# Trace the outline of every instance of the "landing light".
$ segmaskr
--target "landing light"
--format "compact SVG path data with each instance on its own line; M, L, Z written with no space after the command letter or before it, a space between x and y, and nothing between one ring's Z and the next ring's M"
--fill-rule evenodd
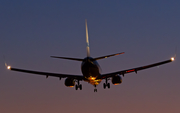
M172 56L171 61L174 61L176 59L173 57Z
M12 66L7 66L7 70L8 68L10 71L11 67Z
M88 78L91 80L95 80L97 78L93 77Z

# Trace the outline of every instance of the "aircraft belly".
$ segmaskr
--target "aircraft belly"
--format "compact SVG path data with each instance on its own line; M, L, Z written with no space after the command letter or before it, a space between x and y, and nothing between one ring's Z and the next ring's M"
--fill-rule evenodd
M97 80L89 80L89 83L93 85L97 85L103 80L99 79L95 79Z
M99 72L99 68L95 65L91 64L86 64L82 66L82 72L84 77L85 75L85 78L93 77L97 78L100 74Z

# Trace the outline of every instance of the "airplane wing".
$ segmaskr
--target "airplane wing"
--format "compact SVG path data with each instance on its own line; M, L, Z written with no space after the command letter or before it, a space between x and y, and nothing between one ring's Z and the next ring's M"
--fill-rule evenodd
M75 75L63 74L55 73L45 72L35 71L22 69L14 68L10 67L12 66L7 66L7 69L14 71L23 72L25 73L29 73L33 74L42 75L46 76L46 78L49 76L56 77L61 78L59 79L69 77L79 80L84 80L85 78L84 77L80 75Z
M146 69L157 66L164 64L169 63L175 60L175 59L173 56L171 59L156 63L148 65L135 68L124 70L111 73L100 75L102 76L98 79L103 79L108 78L114 76L118 74L124 76L126 74L133 72L137 73L138 71Z

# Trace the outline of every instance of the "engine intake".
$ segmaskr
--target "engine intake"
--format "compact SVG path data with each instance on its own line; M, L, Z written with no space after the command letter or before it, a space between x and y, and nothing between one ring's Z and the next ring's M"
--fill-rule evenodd
M65 83L64 82L65 86L70 87L74 87L75 85L75 80L72 78L66 78Z
M112 84L117 85L121 83L122 83L122 79L121 76L117 75L116 75L112 77Z

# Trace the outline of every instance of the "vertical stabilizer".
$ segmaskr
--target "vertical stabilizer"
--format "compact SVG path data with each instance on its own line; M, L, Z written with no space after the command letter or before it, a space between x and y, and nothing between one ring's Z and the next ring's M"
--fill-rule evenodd
M90 51L89 44L88 31L87 23L87 19L85 19L85 23L86 31L86 38L87 50L87 57L90 57Z

